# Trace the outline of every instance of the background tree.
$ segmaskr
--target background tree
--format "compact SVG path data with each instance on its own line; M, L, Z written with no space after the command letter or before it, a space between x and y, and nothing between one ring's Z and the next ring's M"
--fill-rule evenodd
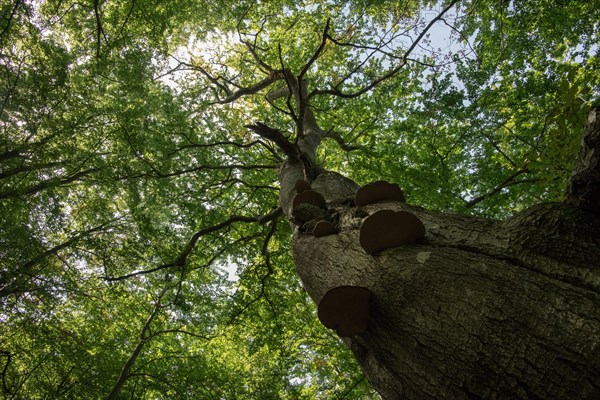
M588 124L588 163L577 164L578 148L591 101L598 93L598 3L577 1L510 3L499 1L390 3L371 1L242 2L152 1L71 3L62 1L31 2L20 0L2 5L0 33L2 78L0 203L2 219L0 294L2 298L0 367L5 398L316 398L358 398L375 395L368 382L385 398L592 398L598 395L598 209L591 189L598 124ZM372 317L367 334L343 339L317 322L315 307L301 286L297 269L309 294L317 303L332 286L361 285L373 291ZM369 256L359 246L357 229L364 217L380 208L409 210L425 222L425 242ZM327 193L329 214L340 233L317 239L289 222L294 184L300 176ZM340 172L361 185L380 178L401 184L410 202L445 214L388 202L357 210L331 183L353 183L323 169ZM578 174L565 198L569 177L577 168Z

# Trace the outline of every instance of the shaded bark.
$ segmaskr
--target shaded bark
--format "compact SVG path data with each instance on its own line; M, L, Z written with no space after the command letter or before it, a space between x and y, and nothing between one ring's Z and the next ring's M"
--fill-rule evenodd
M576 170L571 178L566 197L566 201L578 207L590 210L597 213L600 213L600 106L596 106L590 111L586 123L586 127L580 149L580 153Z

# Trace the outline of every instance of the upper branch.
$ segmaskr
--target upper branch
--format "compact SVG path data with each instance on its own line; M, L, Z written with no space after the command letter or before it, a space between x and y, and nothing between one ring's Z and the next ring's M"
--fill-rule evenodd
M511 175L498 185L487 192L477 197L470 200L465 200L465 207L470 208L502 191L503 189L519 184L526 183L530 183L540 181L536 178L530 179L517 180L516 178L522 175L529 173L529 169L525 168L517 171Z
M220 99L212 103L214 104L225 104L230 103L245 95L249 95L257 93L266 88L275 82L283 78L282 72L278 71L273 71L270 75L253 85L248 87L241 88L234 92L230 92L229 96L223 99Z
M329 36L328 31L329 31L331 19L329 17L325 26L320 45L319 46L313 55L309 60L303 67L299 75L298 76L298 80L301 81L305 75L312 65L318 58L327 44L327 40Z
M268 126L260 122L256 122L253 124L246 125L246 127L250 129L256 133L260 136L273 142L290 158L294 158L296 153L294 145L284 136L282 132L277 129Z
M433 26L437 22L442 19L445 14L458 2L458 0L454 0L446 6L435 18L433 18L412 44L405 52L399 64L395 67L391 69L386 73L376 78L369 84L355 92L346 93L336 88L326 89L314 89L308 96L308 98L318 95L328 94L337 96L343 98L354 98L358 97L372 89L382 82L396 75L406 64L408 58L412 52L418 45L423 38Z
M162 307L161 300L165 292L164 290L156 302L151 313L148 317L138 336L138 340L134 349L127 360L124 364L115 383L106 399L109 400L117 399L125 383L131 376L131 371L134 364L149 339L148 334L151 325L158 315Z

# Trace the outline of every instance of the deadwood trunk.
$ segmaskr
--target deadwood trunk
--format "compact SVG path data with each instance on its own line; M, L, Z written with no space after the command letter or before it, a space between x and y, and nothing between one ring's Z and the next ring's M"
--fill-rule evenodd
M598 149L586 149L586 163L575 174L580 192L568 194L566 203L538 205L506 221L485 220L466 216L428 211L395 201L357 207L347 200L356 187L340 174L322 173L312 184L314 190L327 192L327 217L335 222L337 234L315 238L305 226L294 225L293 250L297 268L307 291L318 305L329 289L345 285L367 287L372 293L370 306L371 316L366 332L342 339L353 351L367 378L385 399L600 399L600 216L592 198L598 175ZM359 243L359 228L366 217L381 209L406 210L418 216L426 227L426 234L422 243L402 245L374 255L368 255ZM301 164L289 162L280 173L282 206L291 219L295 182L304 176ZM586 130L586 139L598 132L597 108Z

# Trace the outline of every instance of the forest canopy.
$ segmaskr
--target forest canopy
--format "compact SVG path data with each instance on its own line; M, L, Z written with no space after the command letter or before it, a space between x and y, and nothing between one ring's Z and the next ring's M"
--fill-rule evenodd
M378 398L348 350L334 332L322 326L295 270L290 248L291 229L279 205L278 171L287 154L247 126L261 122L293 141L302 104L274 93L287 86L287 71L306 79L310 108L327 135L315 158L329 170L343 173L360 184L380 179L400 184L410 204L434 210L503 219L536 203L560 201L575 165L587 112L600 95L600 5L597 0L465 1L252 1L150 0L73 2L61 0L14 0L0 5L0 375L4 398L149 398L231 399L235 398L338 399Z

